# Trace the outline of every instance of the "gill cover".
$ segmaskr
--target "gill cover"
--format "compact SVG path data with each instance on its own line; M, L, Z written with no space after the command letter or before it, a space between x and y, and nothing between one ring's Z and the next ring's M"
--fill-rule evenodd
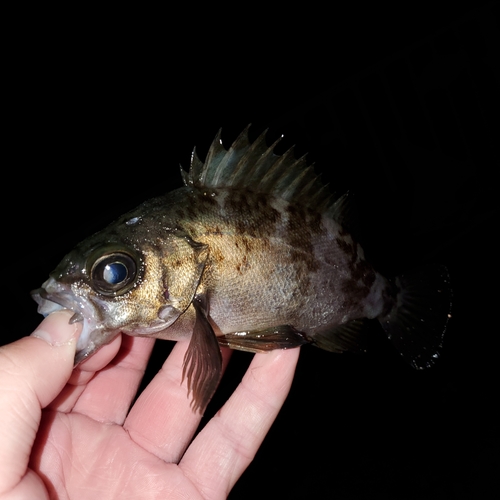
M165 327L170 326L192 303L199 286L208 255L208 246L195 241L186 234L176 230L176 235L168 238L162 261L165 301L158 311L158 317L165 323Z
M164 261L165 276L168 287L166 291L167 303L159 309L159 318L164 321L166 327L170 326L174 321L190 307L194 309L195 317L191 339L184 358L182 380L187 379L188 394L192 394L192 407L194 411L203 412L220 382L222 374L222 358L217 338L208 319L208 312L207 299L205 291L200 283L208 256L208 246L194 241L187 234L169 239L168 250L165 254Z

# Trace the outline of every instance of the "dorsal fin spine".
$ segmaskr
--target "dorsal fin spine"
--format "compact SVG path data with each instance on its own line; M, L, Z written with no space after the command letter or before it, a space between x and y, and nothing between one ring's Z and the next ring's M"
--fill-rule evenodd
M218 131L209 149L205 162L200 160L194 147L189 172L182 171L183 181L187 186L202 189L219 188L246 189L284 199L289 202L297 203L331 217L338 221L344 220L347 210L346 196L336 198L314 171L314 164L308 165L306 155L295 159L295 150L293 146L280 156L274 153L275 148L283 137L279 137L268 147L266 140L268 129L264 130L252 143L249 139L249 124L238 136L231 146L226 150L221 140L221 130Z

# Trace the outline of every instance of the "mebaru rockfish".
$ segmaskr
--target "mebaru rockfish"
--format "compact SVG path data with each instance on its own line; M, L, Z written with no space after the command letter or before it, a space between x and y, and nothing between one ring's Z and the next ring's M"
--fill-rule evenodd
M174 340L191 338L184 362L184 370L195 409L203 411L221 378L221 357L219 345L254 352L293 347L308 343L335 352L358 349L359 333L366 320L377 319L402 356L418 369L430 366L437 357L449 315L450 293L446 269L439 267L415 275L389 280L374 270L364 257L363 250L347 231L344 219L346 196L334 199L304 159L296 159L292 148L281 157L273 153L275 145L267 146L265 132L250 144L247 128L226 151L218 133L203 164L194 151L189 172L182 171L184 187L145 202L104 229L83 241L65 257L41 288L32 292L40 313L46 315L56 309L67 308L74 311L72 322L83 321L83 331L77 345L76 364L90 356L120 333Z

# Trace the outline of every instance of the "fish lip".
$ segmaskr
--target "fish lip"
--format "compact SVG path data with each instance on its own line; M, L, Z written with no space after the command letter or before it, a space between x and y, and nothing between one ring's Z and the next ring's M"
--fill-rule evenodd
M93 339L97 331L102 329L102 325L95 318L96 308L88 301L81 297L77 297L67 288L50 277L40 288L36 289L31 292L32 297L38 305L38 312L45 317L55 311L65 309L72 311L74 313L68 322L71 324L77 322L82 322L82 331L77 342L74 363L74 368L96 350L96 346ZM46 290L46 288L56 288L54 292ZM85 314L82 310L86 310L89 314Z
M50 293L44 288L42 287L31 291L31 295L38 305L38 312L45 316L48 315L43 312L44 307L49 305L46 303L49 302L61 306L61 308L69 309L76 312L75 309L75 300L70 294L66 293Z

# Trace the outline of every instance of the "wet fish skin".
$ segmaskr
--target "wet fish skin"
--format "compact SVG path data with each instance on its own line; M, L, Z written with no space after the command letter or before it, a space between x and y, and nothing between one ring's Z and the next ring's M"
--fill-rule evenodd
M193 397L193 409L203 411L218 384L221 373L220 345L256 352L311 343L334 352L360 349L358 338L367 320L377 318L405 358L416 368L428 367L436 360L449 316L451 292L447 270L437 267L391 281L375 271L365 258L361 247L345 228L346 196L335 199L303 158L295 159L292 149L280 157L274 154L275 144L267 146L265 133L250 144L247 127L227 151L217 135L203 164L194 152L189 172L182 171L184 187L145 202L104 229L83 241L63 259L40 289L32 293L43 315L63 306L76 312L73 320L83 320L84 326L77 348L76 364L121 333L173 340L190 339L183 370Z

